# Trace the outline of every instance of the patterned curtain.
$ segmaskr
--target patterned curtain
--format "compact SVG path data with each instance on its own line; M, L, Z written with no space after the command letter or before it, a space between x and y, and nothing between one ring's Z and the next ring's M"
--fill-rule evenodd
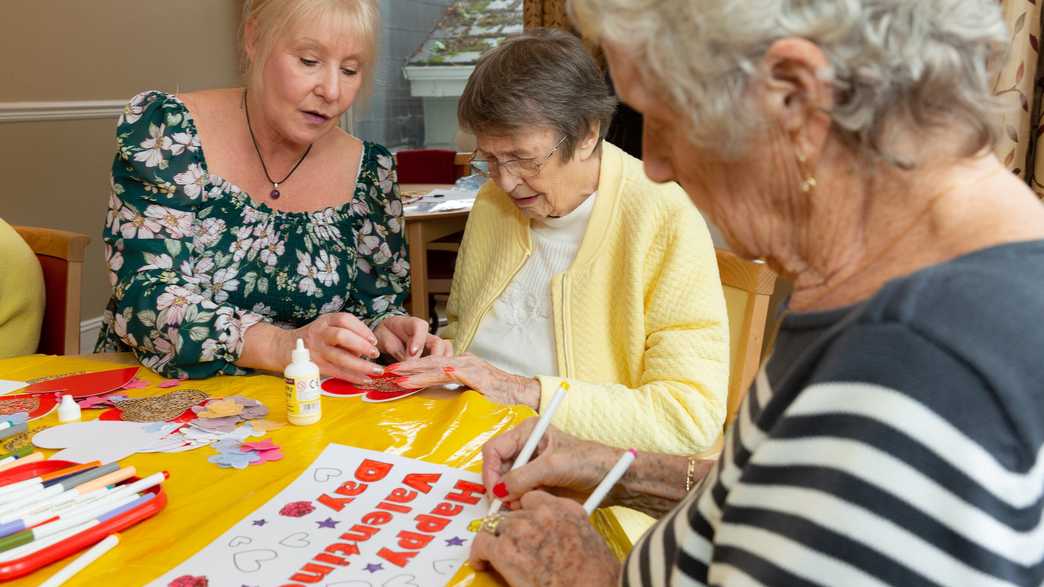
M524 28L543 27L553 27L571 30L566 10L566 0L524 0Z
M1038 78L1039 46L1041 27L1041 9L1035 0L1001 0L1002 7L1011 38L1011 50L1004 68L1000 71L994 86L995 95L1009 97L1012 106L1002 117L1004 132L996 152L1010 170L1026 179L1037 194L1044 199L1044 149L1038 149L1039 138L1044 131L1041 104L1041 82Z

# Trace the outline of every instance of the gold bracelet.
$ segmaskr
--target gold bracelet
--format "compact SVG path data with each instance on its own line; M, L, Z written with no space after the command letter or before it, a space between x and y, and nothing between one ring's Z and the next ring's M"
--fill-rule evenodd
M688 464L685 482L685 491L687 495L693 488L695 481L695 470L698 457L694 456L688 456Z

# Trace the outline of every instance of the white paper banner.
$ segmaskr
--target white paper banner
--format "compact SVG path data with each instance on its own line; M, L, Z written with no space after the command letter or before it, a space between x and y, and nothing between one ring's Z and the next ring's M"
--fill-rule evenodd
M485 514L489 506L478 474L388 454L331 444L291 485L202 550L150 585L160 586L193 584L191 578L206 578L210 586L317 585L344 587L444 586L467 558L474 535L467 530L467 524Z

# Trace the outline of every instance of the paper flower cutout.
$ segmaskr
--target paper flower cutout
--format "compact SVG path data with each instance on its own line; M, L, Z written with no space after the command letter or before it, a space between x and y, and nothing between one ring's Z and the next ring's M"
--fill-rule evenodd
M315 507L308 501L298 501L288 503L279 510L279 514L288 517L302 517L314 511Z
M168 587L208 587L209 582L206 576L199 576L183 575L176 578L168 583Z
M255 465L280 460L284 457L279 447L270 440L244 443L234 438L224 438L213 442L212 446L219 451L219 454L209 457L209 461L224 467L234 467L240 469L246 468L247 465Z
M219 418L239 415L244 409L243 405L234 401L230 398L218 399L207 402L204 410L195 412L201 418Z
M279 429L285 427L285 424L264 419L252 420L246 424L261 435L268 431Z
M252 442L245 442L241 445L244 449L261 452L262 451L278 450L280 447L276 445L270 440L262 440L264 441Z
M229 468L244 469L252 463L257 461L261 458L257 453L249 452L244 453L238 452L223 452L210 456L207 460L224 468Z

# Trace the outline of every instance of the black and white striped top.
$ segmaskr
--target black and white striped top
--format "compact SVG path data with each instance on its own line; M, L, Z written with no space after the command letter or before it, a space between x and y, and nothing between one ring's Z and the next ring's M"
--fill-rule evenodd
M760 374L726 440L721 460L698 488L644 536L627 561L622 582L625 586L722 584L731 585L1042 585L1044 574L1044 240L985 249L889 283L870 300L850 309L786 317L772 358Z

